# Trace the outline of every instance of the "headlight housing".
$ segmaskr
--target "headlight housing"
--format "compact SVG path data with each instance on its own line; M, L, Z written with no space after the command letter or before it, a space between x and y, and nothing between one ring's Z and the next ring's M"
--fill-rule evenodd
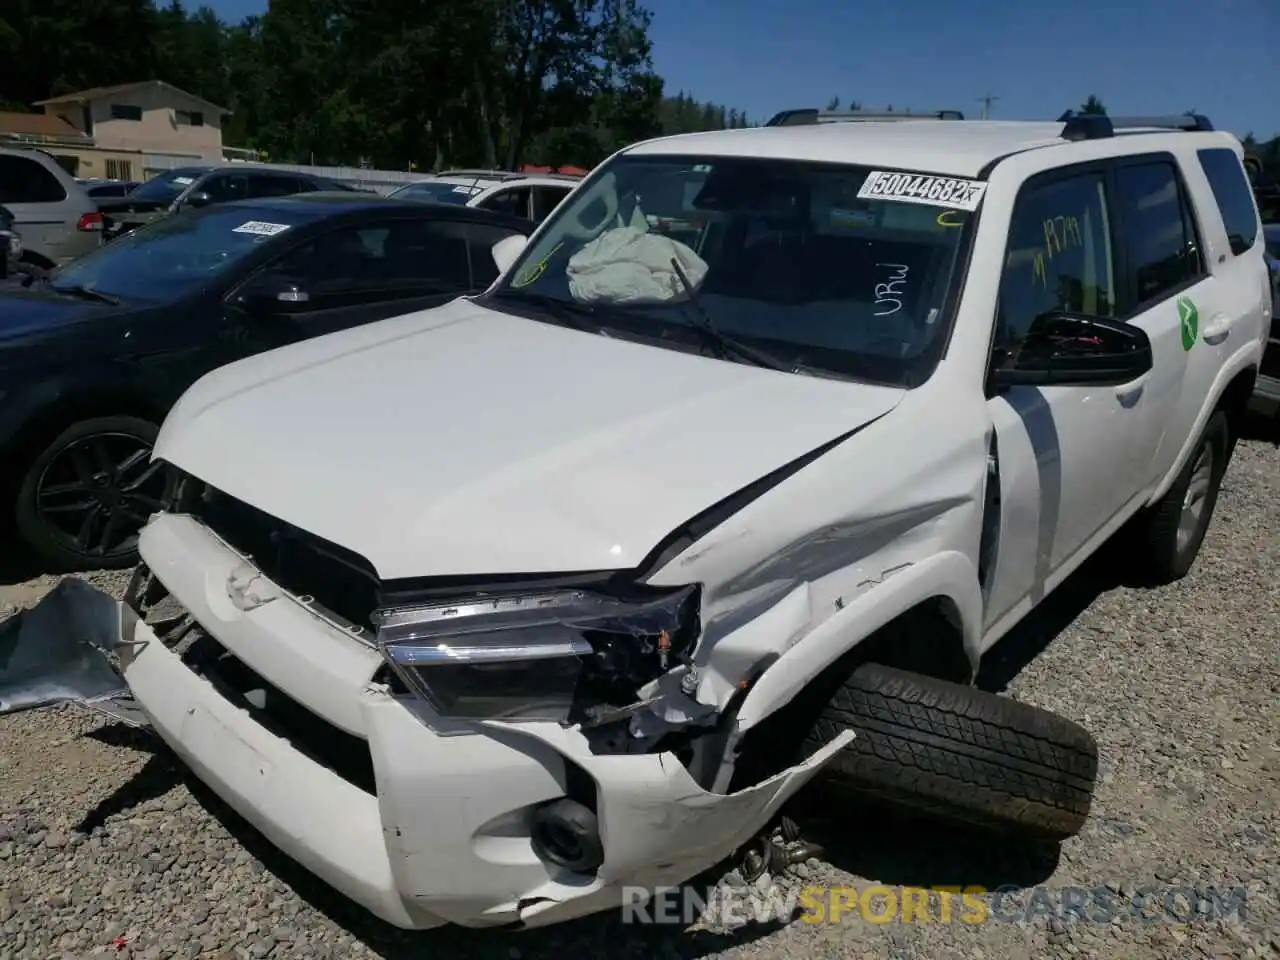
M373 614L377 645L395 674L442 718L457 719L549 720L569 724L591 721L600 707L624 707L636 701L640 688L691 656L699 631L697 587L691 586L672 590L648 590L635 597L622 598L582 590L471 598L459 602L383 608Z

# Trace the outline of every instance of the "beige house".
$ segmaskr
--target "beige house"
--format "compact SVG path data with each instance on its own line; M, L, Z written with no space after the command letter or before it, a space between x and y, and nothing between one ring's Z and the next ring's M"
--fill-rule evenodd
M184 163L223 163L222 120L230 111L159 80L90 89L44 100L34 105L44 109L44 115L0 114L0 142L41 147L54 154L62 165L78 177L137 180Z

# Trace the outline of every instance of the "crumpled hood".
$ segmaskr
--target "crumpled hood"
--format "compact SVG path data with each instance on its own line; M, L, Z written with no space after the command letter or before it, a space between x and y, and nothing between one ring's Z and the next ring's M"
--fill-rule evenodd
M184 395L165 422L156 455L227 493L287 522L364 556L385 579L447 575L564 572L635 567L674 528L764 475L893 409L904 391L781 373L590 334L491 311L466 299L442 307L329 335L249 358L209 374Z

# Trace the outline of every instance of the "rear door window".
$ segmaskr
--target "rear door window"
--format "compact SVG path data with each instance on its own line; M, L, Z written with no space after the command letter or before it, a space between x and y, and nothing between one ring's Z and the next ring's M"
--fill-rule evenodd
M1239 256L1256 245L1259 221L1252 190L1242 162L1235 152L1227 147L1198 150L1199 162L1209 182L1223 220L1232 253Z
M0 204L17 203L56 203L66 199L67 194L59 180L40 163L28 157L0 154Z
M1116 171L1117 201L1123 226L1123 241L1127 254L1129 276L1134 286L1134 309L1141 310L1145 305L1168 297L1202 278L1206 274L1189 202L1173 159L1160 159L1120 165Z

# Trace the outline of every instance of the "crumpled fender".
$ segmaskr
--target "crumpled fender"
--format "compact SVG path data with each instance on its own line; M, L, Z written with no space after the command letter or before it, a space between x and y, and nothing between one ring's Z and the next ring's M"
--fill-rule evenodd
M963 643L971 664L976 668L981 652L982 597L976 570L967 556L955 551L946 551L904 566L855 599L788 648L751 687L738 713L738 730L745 732L794 698L812 680L848 650L926 598L947 597L960 613Z

